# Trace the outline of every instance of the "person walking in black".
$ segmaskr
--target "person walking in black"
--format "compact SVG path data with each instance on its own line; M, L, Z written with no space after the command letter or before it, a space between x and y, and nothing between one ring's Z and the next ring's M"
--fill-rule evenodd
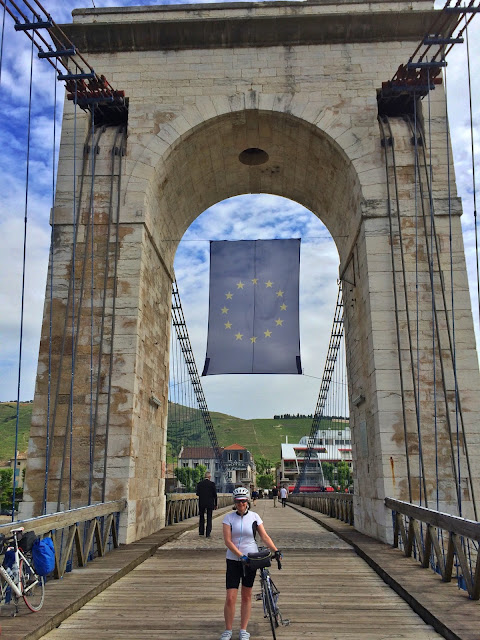
M199 535L203 535L205 534L208 539L211 535L212 525L212 511L217 508L217 493L215 483L211 481L211 476L210 472L206 472L204 480L200 481L197 485L196 494L199 498ZM206 530L205 527L205 510L207 514Z
M278 495L278 489L276 486L272 488L271 496L272 494L274 507L275 508L277 507Z

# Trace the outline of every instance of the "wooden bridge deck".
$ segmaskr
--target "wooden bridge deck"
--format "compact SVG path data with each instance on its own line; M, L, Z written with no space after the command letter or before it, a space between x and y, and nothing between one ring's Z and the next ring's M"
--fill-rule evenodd
M281 592L280 602L282 611L292 625L278 629L278 640L294 640L317 637L327 640L429 640L442 637L420 618L357 554L361 553L386 578L392 575L407 593L420 600L425 596L434 617L448 622L443 630L443 636L455 640L480 640L480 603L471 602L452 584L440 584L432 573L418 568L412 560L402 557L400 553L359 533L343 523L306 509L274 508L272 501L259 501L256 510L264 519L268 531L284 553L284 567L280 573L273 566L272 575ZM38 614L29 614L23 604L18 619L0 618L3 639L10 640L68 640L80 637L107 640L137 639L178 640L197 638L216 640L223 629L224 576L225 554L221 533L221 513L217 514L211 540L197 536L195 519L180 523L127 547L123 547L58 581L52 581L47 585L45 606ZM261 603L254 602L249 630L253 640L270 639L269 626L263 618ZM312 517L335 529L349 544L320 526ZM234 638L238 637L238 619L237 615Z
M291 509L273 508L272 501L259 501L256 510L264 519L267 530L284 552L284 567L280 573L273 569L272 573L281 592L281 609L291 620L290 626L279 629L278 638L286 640L320 637L325 639L360 640L400 639L431 640L441 637L415 614L347 544L298 512ZM97 640L116 640L131 638L166 640L217 639L223 629L225 551L221 535L221 517L215 520L211 541L200 537L194 531L185 533L176 541L164 545L153 556L91 601L44 638L51 640L68 640L80 637L91 637ZM271 638L268 624L263 618L261 602L254 602L249 632L258 640ZM238 636L238 618L234 629Z

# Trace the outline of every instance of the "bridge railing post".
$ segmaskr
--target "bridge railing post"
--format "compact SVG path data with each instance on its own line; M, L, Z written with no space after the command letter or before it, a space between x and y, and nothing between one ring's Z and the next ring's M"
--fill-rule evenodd
M459 587L467 591L470 599L480 600L480 522L465 519L390 498L385 498L385 505L392 510L393 532L393 547L401 549L406 557L414 556L420 563L423 568L431 567L435 572L440 574L443 582L451 582L455 566L457 570L457 582Z

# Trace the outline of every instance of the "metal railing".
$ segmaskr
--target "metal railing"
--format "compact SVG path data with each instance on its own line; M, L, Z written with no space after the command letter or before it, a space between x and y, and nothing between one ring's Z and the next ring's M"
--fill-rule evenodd
M37 536L52 538L55 550L55 561L54 578L62 578L64 573L74 567L84 567L91 559L104 556L107 551L118 546L119 515L126 507L126 500L120 500L107 502L42 516L0 525L0 534L9 535L13 528L24 527L24 532L34 531Z
M167 494L165 526L168 526L198 515L199 511L198 498L195 493L177 494ZM218 509L232 504L232 493L227 494L221 494L217 495Z
M303 506L310 509L340 520L354 526L353 495L344 493L323 493L306 494L290 494L288 498L289 502Z
M441 576L443 582L449 582L455 577L459 587L467 591L470 599L475 600L480 599L480 561L478 552L480 541L480 523L389 498L385 498L385 505L392 510L394 537L393 547L402 549L405 556L416 558L424 568L429 567Z

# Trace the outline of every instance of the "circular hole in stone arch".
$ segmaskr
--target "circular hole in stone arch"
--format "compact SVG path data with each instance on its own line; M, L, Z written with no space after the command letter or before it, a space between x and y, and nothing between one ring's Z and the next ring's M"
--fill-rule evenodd
M240 162L246 165L253 166L260 165L266 163L269 159L268 153L261 149L257 148L248 148L243 151L239 154L239 158Z

